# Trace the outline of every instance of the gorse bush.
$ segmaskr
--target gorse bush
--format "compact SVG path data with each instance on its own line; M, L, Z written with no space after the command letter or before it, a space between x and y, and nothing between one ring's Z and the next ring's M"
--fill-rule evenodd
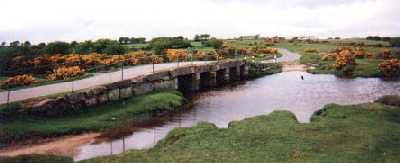
M400 73L400 63L399 59L388 59L390 60L385 60L380 64L379 65L379 69L382 74L386 77L388 78L392 78L399 77Z
M344 50L339 53L338 54L336 58L336 62L335 66L338 73L340 74L347 75L351 75L355 68L356 63L355 60L354 56L351 51L346 49L347 50Z
M181 49L166 49L165 52L165 54L168 60L170 61L174 61L183 60L185 59L190 55L187 50Z
M392 54L391 50L387 48L382 49L381 51L377 56L378 59L391 59L393 57Z
M306 48L305 47L304 52L309 53L318 53L321 51L319 49L315 48Z
M335 53L324 53L320 54L321 56L321 60L326 61L335 61L337 57L337 54Z
M260 48L256 50L256 53L267 54L278 54L278 49L276 48L272 48L268 47L266 48Z
M47 75L47 79L50 80L68 80L77 77L81 76L86 72L78 66L72 66L70 67L61 67L54 69L52 73Z
M11 88L19 86L27 86L31 84L36 82L36 80L32 75L28 75L24 74L25 75L19 75L12 77L8 78L7 80L2 83L1 84L1 88Z

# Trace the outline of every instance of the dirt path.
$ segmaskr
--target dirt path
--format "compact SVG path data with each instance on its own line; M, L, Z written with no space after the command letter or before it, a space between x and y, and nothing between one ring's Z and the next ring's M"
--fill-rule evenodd
M294 63L283 63L282 68L282 72L298 71L306 71L306 65L302 64Z
M91 143L95 138L96 137L100 135L101 134L95 133L89 133L87 134L78 135L72 136L67 136L63 137L44 143L32 145L14 146L0 150L0 156L14 156L26 154L49 154L67 156L73 157L74 155L75 154L79 152L77 148L83 144Z
M282 70L283 72L298 71L306 71L307 66L299 63L299 60L301 56L297 53L293 52L283 48L278 48L280 54L281 52L282 56L283 57L277 58L276 62L282 63ZM265 60L267 61L263 61L263 63L274 63L274 60Z

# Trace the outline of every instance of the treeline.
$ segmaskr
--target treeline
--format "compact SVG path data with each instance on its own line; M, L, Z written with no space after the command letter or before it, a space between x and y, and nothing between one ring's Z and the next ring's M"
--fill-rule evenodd
M390 46L400 47L400 37L387 37L373 36L369 36L365 38L368 40L381 41L385 41L390 43L392 45Z
M15 54L20 55L27 55L58 54L72 54L70 53L79 54L87 54L91 53L108 54L112 55L117 54L124 54L128 50L124 46L120 45L118 41L114 40L106 39L100 39L92 42L91 40L80 42L72 41L71 43L59 41L47 43L41 43L37 45L32 45L28 42L23 43L21 44L17 41L11 42L9 46L2 46L0 49L0 55L11 55Z
M122 44L145 44L146 42L146 38L142 37L134 38L136 37L130 37L132 38L126 37L120 37L119 39L119 43Z
M162 37L154 38L150 41L149 46L156 54L163 54L164 50L167 49L174 49L187 48L192 46L191 41L183 37L179 36L180 37ZM202 37L201 40L202 46L208 47L212 47L216 49L218 49L222 48L223 42L222 40L214 38L209 38L209 35L205 35L208 37ZM198 41L196 37L198 36L197 34L194 40L194 41Z

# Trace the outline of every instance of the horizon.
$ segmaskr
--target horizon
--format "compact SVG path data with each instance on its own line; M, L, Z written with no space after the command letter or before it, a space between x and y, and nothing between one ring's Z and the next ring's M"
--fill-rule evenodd
M100 1L88 1L80 2L76 0L68 1L63 0L57 1L44 0L40 1L12 0L6 0L1 4L4 6L0 13L6 23L0 27L0 41L12 42L17 40L24 41L29 41L33 43L59 41L64 41L68 42L75 41L94 40L102 38L118 39L118 37L145 37L149 39L161 36L182 36L190 39L196 34L206 33L218 38L228 38L251 35L293 37L297 36L334 37L350 38L355 37L378 36L399 36L400 21L400 2L393 0L353 0L349 1L339 0L324 2L314 0L276 1L270 0L266 1L254 0L241 1L235 0L222 1L218 0L196 0L186 1L172 0L167 2L156 0L133 2L125 0L115 1L104 0Z

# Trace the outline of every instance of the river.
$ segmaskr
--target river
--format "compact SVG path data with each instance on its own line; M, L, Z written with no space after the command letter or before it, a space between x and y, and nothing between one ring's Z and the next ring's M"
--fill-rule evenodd
M360 103L371 102L384 95L392 94L396 94L400 95L400 82L393 82L383 81L377 78L362 78L348 79L338 78L333 75L317 75L304 72L285 72L263 77L256 80L246 82L238 85L200 93L194 98L192 107L187 111L176 115L161 123L154 123L154 126L148 126L127 136L122 139L117 139L112 141L94 144L86 144L79 147L78 152L74 157L75 161L101 156L113 154L117 154L129 149L144 149L151 148L171 130L176 127L188 127L196 125L198 122L203 121L214 123L219 127L227 127L229 122L259 115L264 115L270 113L275 110L287 110L293 112L301 123L307 123L314 112L320 109L325 105L331 103L344 104L356 104ZM304 81L299 77L304 75Z

